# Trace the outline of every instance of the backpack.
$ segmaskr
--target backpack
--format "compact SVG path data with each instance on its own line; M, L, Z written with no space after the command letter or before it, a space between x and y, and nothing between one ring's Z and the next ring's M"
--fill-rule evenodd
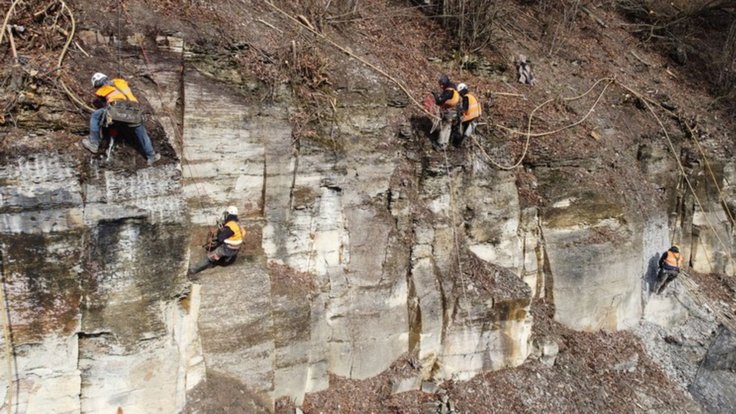
M124 123L130 126L139 126L143 121L143 112L139 103L128 100L126 96L126 100L115 100L108 105L106 113L107 126L115 122ZM116 86L115 88L122 93Z

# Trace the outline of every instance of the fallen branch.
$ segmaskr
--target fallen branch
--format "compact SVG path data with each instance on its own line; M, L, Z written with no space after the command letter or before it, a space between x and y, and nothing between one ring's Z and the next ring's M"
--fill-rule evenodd
M635 53L632 49L630 52L632 55L633 56L642 63L649 67L655 66L654 65L646 61Z
M8 23L9 19L13 12L15 7L21 0L15 0L11 5L8 10L8 13L7 11L3 24L1 29L0 27L0 44L2 44L3 37Z
M527 97L523 94L517 93L499 92L491 92L492 95L506 96L519 97L525 98Z
M75 103L84 109L90 112L92 112L95 110L83 102L73 93L69 89L65 84L64 81L60 79L59 83L70 99Z
M11 28L9 25L7 28L8 36L8 38L13 58L14 63L18 63L17 52L15 46Z
M259 18L256 21L261 23L274 30L275 30L280 33L282 33L284 32L271 24Z
M78 50L82 52L86 57L91 57L79 44L78 42L74 41L74 44Z
M71 27L68 38L64 46L60 55L57 63L57 67L61 67L64 58L69 46L71 43L76 29L76 25L75 20L73 14L69 8L63 0L59 0L62 6L62 9L67 11L71 21Z
M597 22L602 27L606 28L608 27L605 22L590 11L587 7L581 5L581 9L588 14L590 18Z
M36 17L47 12L50 8L56 4L56 2L49 2L48 4L39 11L34 13L33 16Z

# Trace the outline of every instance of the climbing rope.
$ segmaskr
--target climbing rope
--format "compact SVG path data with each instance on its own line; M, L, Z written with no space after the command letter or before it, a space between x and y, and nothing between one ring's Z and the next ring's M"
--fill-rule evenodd
M158 82L155 82L157 95L163 111L168 118L174 129L176 143L180 145L182 153L181 162L184 167L188 170L191 177L194 177L191 165L188 160L185 153L185 143L183 137L183 131L175 116L164 104L163 93ZM145 48L143 44L143 40L139 39L138 45L144 58L144 63L147 72L153 76L152 66ZM200 209L205 210L203 199L203 195L204 191L201 187L201 183L194 180L194 186L199 204ZM217 218L214 224L209 224L208 234L206 243L211 243L212 237L209 236L213 233L217 223Z
M122 1L117 1L116 19L117 31L116 48L117 70L117 77L121 77L121 46L122 42L121 31L120 17L121 13L121 5Z
M6 256L0 248L0 276L2 284L0 286L0 312L2 315L2 320L5 349L5 356L7 364L8 388L6 398L6 405L8 414L12 413L13 397L13 361L12 357L14 353L13 348L12 337L10 333L10 322L8 313L9 309L6 307L5 286L6 281L5 274L5 260Z
M540 137L555 134L574 127L581 124L590 116L601 99L604 95L606 90L615 80L614 78L603 78L596 81L587 91L580 95L562 99L567 102L581 99L591 92L598 84L604 81L608 81L594 103L585 115L580 119L573 123L555 130L538 133L531 133L531 126L534 114L540 109L549 103L557 100L552 98L535 107L529 114L526 133L522 133L513 129L498 124L494 125L513 134L526 135L526 138L522 153L517 162L509 166L504 166L492 159L476 139L471 135L472 140L486 160L498 168L504 170L510 170L519 166L523 161L526 156L529 146L531 137Z
M457 231L455 219L455 213L456 211L454 199L454 189L452 183L452 178L450 174L449 163L446 148L443 148L446 176L447 176L450 200L450 211L447 213L451 221L452 230L454 245L455 255L457 262L459 274L462 286L463 301L469 305L466 295L466 287L461 258L460 259L461 252L457 235Z
M724 252L728 252L728 257L733 267L734 261L733 256L728 248L719 235L711 221L693 187L682 164L672 141L664 125L659 117L650 105L649 100L645 99L642 94L618 81L618 85L635 96L640 98L655 119L662 130L667 141L669 147L677 164L679 170L683 175L685 181L696 203L700 209L702 211L709 228L714 234Z

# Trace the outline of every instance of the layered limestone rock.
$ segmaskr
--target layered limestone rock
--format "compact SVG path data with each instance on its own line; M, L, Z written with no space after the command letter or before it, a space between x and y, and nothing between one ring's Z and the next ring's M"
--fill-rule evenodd
M697 199L689 195L684 197L683 204L692 206L692 218L687 217L687 209L681 225L685 239L692 237L690 243L685 245L684 256L689 258L692 269L704 273L725 273L732 276L736 271L736 265L733 261L732 253L734 242L734 205L736 205L734 194L733 180L736 179L736 168L733 162L722 163L718 162L711 162L708 166L708 172L703 171L700 175L700 179L696 181L696 189ZM690 234L686 233L688 229L687 223L691 221Z
M735 244L733 223L736 216L736 195L733 184L736 174L735 164L729 160L709 159L706 166L701 164L694 155L684 150L681 162L688 176L686 181L682 175L669 149L663 146L643 145L639 148L638 155L642 169L650 178L652 182L658 183L666 199L665 207L670 214L668 226L672 229L670 244L678 244L687 265L695 271L706 273L718 272L733 275L736 270L731 253Z
M188 236L183 225L185 217L180 195L179 172L173 164L131 172L106 170L95 163L82 164L68 155L37 152L13 158L6 155L0 174L4 202L0 211L3 274L13 336L14 368L19 387L10 390L18 412L114 412L119 407L132 407L125 412L144 412L142 408L165 411L184 406L189 359L197 354L190 316L179 304L177 297L184 289L181 277L185 262L186 247L182 243Z
M243 208L241 219L255 235L262 231L262 251L245 251L249 261L214 271L203 279L200 329L209 332L203 344L208 377L227 376L238 381L266 402L284 396L299 402L305 393L328 387L328 372L357 380L379 374L401 355L418 346L425 361L425 377L468 378L484 370L518 365L526 358L531 321L528 315L530 292L519 279L504 271L486 271L481 278L501 281L515 288L490 292L469 285L460 305L462 287L452 269L453 235L446 215L452 208L445 178L425 180L434 173L421 170L421 164L398 159L376 143L390 133L384 121L390 109L362 106L365 93L377 93L374 102L386 97L372 76L354 79L343 88L333 127L340 139L336 141L302 140L296 149L288 121L290 94L281 89L271 105L255 104L231 90L187 70L185 83L184 137L184 188L196 222L203 223L226 202ZM453 180L470 180L478 191L467 197L455 192L456 204L477 209L475 240L481 252L495 251L505 265L520 267L522 263L504 249L510 242L520 253L518 204L511 174L501 175L497 185L479 173L473 179L453 172ZM309 275L315 288L309 295L298 295L270 271L271 297L265 295L269 285L261 259L289 273ZM417 200L441 217L426 243L416 225ZM505 197L494 206L508 205L502 216L491 215L484 201L491 202L495 194ZM218 328L247 335L240 345L216 334ZM244 306L241 296L227 294L241 288L259 307ZM417 325L409 320L409 306L424 319ZM233 326L226 319L227 309L239 309ZM258 354L258 362L248 363L243 358ZM207 151L209 147L236 149L231 151ZM443 172L446 167L439 163L434 168ZM343 114L362 113L364 118ZM416 259L409 269L410 254ZM412 245L415 234L419 244Z
M625 217L623 206L594 193L582 193L558 201L545 211L542 221L542 227L545 243L545 253L549 262L549 271L553 280L552 294L554 299L556 320L574 329L591 331L601 329L617 330L631 326L637 322L641 314L640 280L647 271L640 260L643 241L635 223Z
M412 250L411 299L413 346L417 347L424 371L439 379L468 379L485 370L492 370L519 365L525 360L529 352L531 289L511 271L489 266L485 261L493 263L496 259L519 270L521 263L517 261L505 261L494 253L499 246L514 245L520 258L521 247L518 237L519 215L518 198L508 185L511 178L508 174L495 174L489 179L487 170L481 169L466 176L430 158L419 191L432 217L414 225L415 243ZM464 254L466 233L454 226L460 211L466 211L471 216L466 219L470 253ZM500 199L504 208L499 208L495 214L486 209L484 202L493 205L492 199ZM468 180L469 193L461 194L462 180Z

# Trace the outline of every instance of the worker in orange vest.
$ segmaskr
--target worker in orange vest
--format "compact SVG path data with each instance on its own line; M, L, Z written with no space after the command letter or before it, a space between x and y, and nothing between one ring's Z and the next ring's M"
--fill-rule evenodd
M229 206L225 211L218 227L218 231L214 238L206 247L208 251L207 256L200 261L189 268L189 274L190 276L217 264L223 265L232 263L236 258L242 245L245 235L245 230L240 225L238 221L238 210L236 206ZM195 276L189 279L196 280Z
M461 83L457 87L461 99L458 110L458 116L460 120L460 127L454 143L455 147L460 147L465 138L471 136L475 129L482 112L480 103L476 97L468 92L467 84Z
M668 284L678 276L682 262L682 258L679 250L679 246L675 244L662 255L659 261L659 267L660 267L657 279L658 288L655 289L657 294L662 293Z
M91 79L92 86L96 88L95 97L93 104L97 109L92 112L90 119L90 136L82 141L82 145L94 154L98 153L100 140L100 132L102 127L107 126L106 116L109 105L113 102L123 100L138 103L137 99L133 94L127 82L123 79L109 79L105 74L98 72L93 75ZM138 142L146 157L148 165L153 165L156 161L160 159L160 154L155 153L150 139L145 128L144 124L141 122L136 125L115 125L127 128L132 128L137 138Z

